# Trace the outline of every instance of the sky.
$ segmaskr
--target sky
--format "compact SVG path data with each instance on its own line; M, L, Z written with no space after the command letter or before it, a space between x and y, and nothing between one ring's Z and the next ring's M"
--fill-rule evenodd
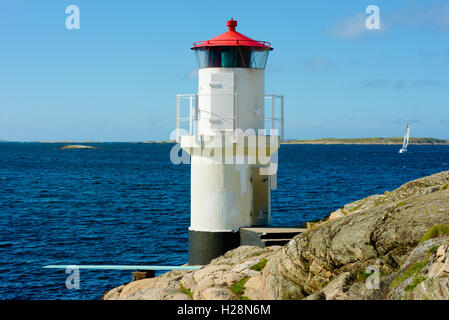
M408 1L394 0L346 1L318 0L314 1L256 0L199 1L75 0L1 0L0 5L0 140L23 141L131 141L168 140L176 122L176 94L197 93L197 66L191 47L194 41L209 39L227 31L226 20L233 18L238 21L237 31L257 40L270 41L274 49L269 56L265 74L265 93L285 95L285 134L287 139L378 137L403 136L407 121L411 121L411 136L422 137L449 138L449 1ZM368 30L365 26L365 8L374 4L380 9L380 30ZM66 26L66 8L74 4L80 9L80 29L68 30Z

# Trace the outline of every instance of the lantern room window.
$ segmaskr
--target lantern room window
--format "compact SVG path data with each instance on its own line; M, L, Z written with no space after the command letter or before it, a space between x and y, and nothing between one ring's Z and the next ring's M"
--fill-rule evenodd
M215 68L219 67L226 68L246 68L265 69L269 51L269 48L244 46L213 46L209 47L199 47L194 49L199 68Z

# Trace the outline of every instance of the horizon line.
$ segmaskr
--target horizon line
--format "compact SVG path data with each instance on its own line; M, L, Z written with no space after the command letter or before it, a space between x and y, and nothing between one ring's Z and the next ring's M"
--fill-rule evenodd
M163 140L117 140L113 141L101 140L6 140L0 139L0 142L9 142L32 143L175 143L175 140L169 140L171 139ZM352 139L350 140L363 139L402 139L402 136L388 137L353 137L349 138L333 137L311 138L291 138L285 139L286 142L291 141L305 141L324 140L328 139L329 140L345 140ZM445 140L448 142L449 138L420 137L410 137L410 139L424 139Z

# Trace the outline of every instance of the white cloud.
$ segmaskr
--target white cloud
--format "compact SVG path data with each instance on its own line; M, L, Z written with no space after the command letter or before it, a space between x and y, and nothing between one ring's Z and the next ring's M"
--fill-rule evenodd
M348 39L352 38L356 38L364 34L368 31L365 26L366 15L362 13L357 13L353 15L337 21L334 26L329 29L329 33L335 37Z

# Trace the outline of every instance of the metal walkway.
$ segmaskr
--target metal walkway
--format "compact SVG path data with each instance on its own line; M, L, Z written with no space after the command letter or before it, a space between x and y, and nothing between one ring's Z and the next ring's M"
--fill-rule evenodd
M150 270L159 271L182 270L198 270L204 266L166 266L144 265L47 265L42 268L49 269L59 269L76 268L80 269L101 270L127 270L146 271Z

